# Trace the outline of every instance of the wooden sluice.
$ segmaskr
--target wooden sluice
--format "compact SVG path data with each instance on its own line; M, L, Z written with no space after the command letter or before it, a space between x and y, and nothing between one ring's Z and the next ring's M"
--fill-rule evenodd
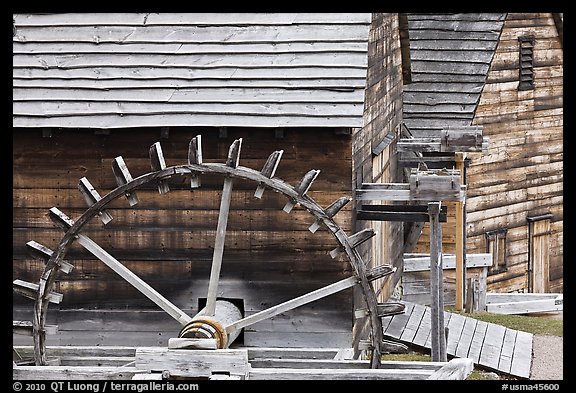
M459 358L470 358L476 365L521 378L529 378L532 361L532 348L533 334L482 321L456 313L444 312L445 325L448 329L446 350L449 356ZM405 313L383 318L384 336L412 346L431 349L430 307L419 304L401 301L405 306Z

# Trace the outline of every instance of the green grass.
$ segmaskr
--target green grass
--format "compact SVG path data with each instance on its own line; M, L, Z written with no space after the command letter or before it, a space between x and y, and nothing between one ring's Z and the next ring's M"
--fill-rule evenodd
M459 312L455 311L453 307L446 307L446 311L459 313L463 315L483 321L498 324L513 329L532 333L538 335L563 336L563 320L540 316L516 315L496 314L483 311L468 313Z

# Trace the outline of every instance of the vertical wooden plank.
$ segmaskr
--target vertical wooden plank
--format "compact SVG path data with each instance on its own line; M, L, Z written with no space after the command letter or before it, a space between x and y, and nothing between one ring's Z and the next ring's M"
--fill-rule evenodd
M448 323L449 332L448 337L446 350L448 354L452 355L456 355L456 349L461 337L465 322L466 318L459 314L453 313Z
M487 326L488 328L488 323L483 321L478 321L472 339L468 353L468 357L474 360L475 363L479 363L480 356L483 342L485 337Z
M479 362L480 364L493 369L498 369L498 366L506 328L500 325L489 323L487 327L485 338L482 347Z
M468 353L471 345L474 334L478 320L473 318L469 318L465 317L465 320L461 335L456 347L455 356L463 358L468 357Z
M511 365L510 373L525 378L529 378L530 374L532 358L532 354L533 334L518 330Z
M464 308L465 281L466 275L464 261L464 243L465 239L464 232L464 205L465 201L458 201L455 203L456 219L456 281L456 290L455 309L461 312ZM464 163L465 153L455 153L455 169L460 171L460 180L461 184L465 184L464 173Z
M443 277L442 254L442 231L441 224L439 220L440 206L441 202L430 202L428 205L428 211L430 218L430 246L431 266L430 271L431 303L431 333L432 355L432 361L447 361L446 348L446 342L444 330L444 326Z
M516 340L517 332L516 330L507 328L505 332L503 345L501 350L499 362L498 367L499 370L506 373L510 373L515 344Z

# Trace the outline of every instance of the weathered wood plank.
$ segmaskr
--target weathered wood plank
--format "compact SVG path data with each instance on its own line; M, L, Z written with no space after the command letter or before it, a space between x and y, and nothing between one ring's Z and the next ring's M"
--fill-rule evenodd
M253 380L345 380L406 380L404 379L419 380L426 379L434 372L430 370L415 370L373 369L360 369L356 370L336 369L331 370L323 369L298 369L276 368L255 368L250 370L248 379Z
M486 331L488 327L488 323L483 321L478 321L476 325L472 339L470 345L467 357L473 359L475 363L479 363L480 358L481 354L482 345L485 339Z
M405 254L404 259L404 272L426 271L430 269L430 257L423 254ZM468 268L492 266L492 255L487 253L471 253L466 255L466 267ZM456 269L456 256L453 254L443 254L442 258L443 264L443 269Z
M117 26L60 26L56 27L50 26L21 30L13 40L30 42L35 41L69 41L69 37L73 34L76 42L94 42L94 37L99 36L99 43L167 42L200 42L213 43L225 41L231 43L247 42L251 43L262 42L306 42L311 40L316 41L366 41L368 36L368 24L327 25L320 28L316 25L254 26L256 25L243 27L233 26L217 29L208 29L203 26L176 26L168 32L164 26L150 26L145 29L140 29L135 27Z
M532 360L532 349L533 335L530 333L519 331L517 333L516 339L510 372L515 375L525 378L529 378L530 376Z
M406 308L404 313L397 315L393 316L390 324L384 332L385 335L395 338L399 339L403 332L409 319L411 314L414 307L414 303L409 303Z
M471 318L466 318L464 324L459 340L456 347L455 356L462 358L468 357L469 348L470 348L478 320Z
M41 367L35 366L18 366L13 368L12 376L14 380L131 380L135 374L146 373L146 370L130 367L116 367L104 366L100 367L86 366L45 366Z
M561 300L553 299L542 299L544 300L539 300L517 301L501 303L490 303L486 304L486 311L499 314L526 314L543 312L562 311L563 309L563 304Z
M173 78L179 81L200 81L214 79L219 82L215 86L236 87L298 87L303 80L304 86L315 87L313 80L318 79L324 79L345 78L350 80L349 85L361 87L365 85L366 70L361 68L347 67L299 68L285 68L281 74L275 68L233 69L197 69L195 73L191 74L188 69L180 68L152 68L135 65L131 67L97 67L73 69L37 69L13 68L13 77L37 79L46 78L67 79L89 79L100 80L99 76L105 80L116 79L125 79L134 81L134 86L139 86L143 81L152 80L163 80ZM199 87L214 87L214 84L203 84ZM264 80L271 80L274 82L266 85ZM251 84L249 80L257 81ZM190 87L197 86L193 83Z
M430 348L430 343L429 339L431 328L431 322L430 317L431 315L429 307L426 307L421 322L415 335L413 341L414 344L428 348Z
M233 26L240 25L268 25L277 26L281 25L326 23L343 24L370 24L370 13L324 13L320 14L310 13L280 13L276 14L244 13L163 13L156 14L140 13L121 14L117 13L100 13L96 14L84 13L71 13L64 18L60 15L48 14L18 14L13 17L19 26L29 27L36 26L77 26L86 25L90 26L97 25L112 26L116 25L123 26L186 25Z
M36 117L14 116L14 127L41 127L88 128L97 123L101 129L133 127L183 127L190 126L190 113L174 114L160 113L153 116L132 116L104 115L82 116L68 115L61 117ZM241 127L266 127L270 128L279 127L362 127L362 119L358 116L324 116L312 117L288 115L281 115L272 117L235 114L230 114L225 117L218 113L212 114L194 114L195 121L194 126L205 127L225 127L231 124L236 124Z
M366 52L330 53L309 52L311 53L296 53L260 54L256 57L252 54L231 53L225 54L214 54L166 56L165 54L109 54L105 56L90 53L76 54L73 58L65 55L59 56L15 55L13 66L29 68L45 67L80 68L108 66L130 66L134 65L152 67L182 67L186 64L195 68L219 68L223 67L258 68L279 67L277 68L321 66L366 67ZM80 33L77 29L74 33L77 38Z
M411 342L414 338L419 328L426 309L425 307L414 303L411 313L405 327L400 336L399 339L403 341Z
M482 346L479 363L493 369L498 369L498 366L506 328L503 326L489 323L485 335L484 342Z
M512 359L514 352L515 343L516 341L517 331L512 329L507 328L505 332L504 337L503 344L501 349L500 358L498 364L498 369L506 373L510 373L511 369Z
M197 377L208 377L216 372L228 372L232 375L246 376L249 368L247 349L222 349L217 351L211 350L196 350L192 351L188 350L146 347L136 348L135 361L135 367L142 370L161 372L168 371L170 376Z
M466 317L456 313L452 313L449 322L446 324L449 330L447 341L446 350L449 355L456 355L456 351L457 347L460 342L464 327Z

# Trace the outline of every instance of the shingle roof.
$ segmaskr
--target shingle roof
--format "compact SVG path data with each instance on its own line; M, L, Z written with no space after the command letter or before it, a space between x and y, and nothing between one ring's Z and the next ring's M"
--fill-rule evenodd
M415 136L425 137L436 135L441 128L470 126L496 47L506 14L502 13L466 13L464 14L408 14L408 22L412 76L412 83L405 86L403 111L405 123Z

